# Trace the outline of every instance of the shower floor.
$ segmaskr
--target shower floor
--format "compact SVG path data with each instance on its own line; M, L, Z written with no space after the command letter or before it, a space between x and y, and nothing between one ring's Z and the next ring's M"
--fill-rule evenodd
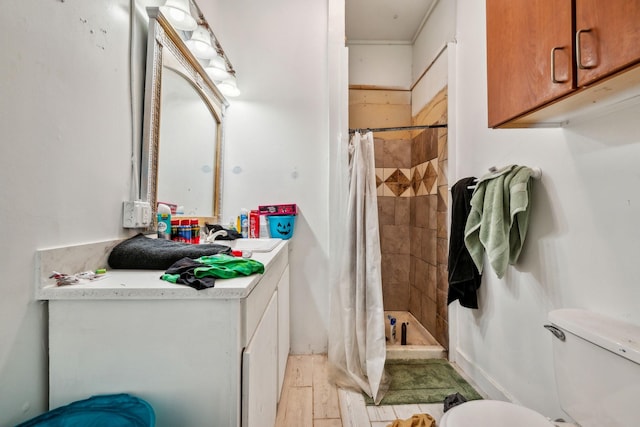
M406 311L384 311L387 337L389 332L387 316L390 315L396 318L396 343L391 345L387 339L386 351L387 359L423 359L446 358L446 354L445 350L410 312ZM402 323L407 323L407 345L401 345L401 327Z

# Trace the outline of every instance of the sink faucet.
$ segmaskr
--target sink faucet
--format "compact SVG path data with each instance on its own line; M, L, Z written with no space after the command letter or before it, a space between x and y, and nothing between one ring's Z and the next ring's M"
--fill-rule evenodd
M217 237L222 236L227 236L228 234L226 230L223 229L209 234L205 239L206 243L213 243L216 239Z

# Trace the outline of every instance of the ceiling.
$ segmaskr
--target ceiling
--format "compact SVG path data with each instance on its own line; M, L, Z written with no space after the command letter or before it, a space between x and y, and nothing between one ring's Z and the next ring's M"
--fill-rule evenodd
M361 42L369 43L382 41L401 44L405 43L412 44L438 0L345 0L346 6L346 30L347 44L355 44Z

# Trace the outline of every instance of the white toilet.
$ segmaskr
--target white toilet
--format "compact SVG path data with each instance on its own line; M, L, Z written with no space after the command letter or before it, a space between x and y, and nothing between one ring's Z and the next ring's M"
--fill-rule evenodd
M562 309L549 312L550 325L545 325L554 335L553 344L556 384L562 409L582 427L629 427L640 426L640 404L638 400L640 393L640 326L623 322L592 312L576 309ZM512 403L493 400L475 400L458 405L446 412L438 427L547 427L573 425L555 422L532 410Z

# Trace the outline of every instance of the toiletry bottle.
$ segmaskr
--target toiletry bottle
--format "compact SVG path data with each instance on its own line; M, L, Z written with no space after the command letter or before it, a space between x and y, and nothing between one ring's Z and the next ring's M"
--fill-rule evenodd
M191 243L194 244L199 244L200 242L200 228L198 219L194 218L192 218L191 220L190 218L191 238Z
M163 239L170 240L171 236L171 211L169 207L163 204L159 204L157 211L157 238Z
M240 214L241 233L243 238L248 238L248 210L244 208L242 208Z
M180 241L184 243L190 243L191 241L191 224L189 219L181 219L180 224L179 230L180 236Z
M396 342L396 318L394 317L390 317L390 330L389 343L391 344L395 344Z
M249 216L249 238L256 238L260 237L260 216L258 210L251 210Z
M171 222L171 240L175 241L179 241L179 231L178 233L180 220L178 219L172 219Z
M260 215L259 218L260 227L259 232L259 236L264 238L268 238L269 236L267 222L266 215Z
M408 323L407 322L403 322L401 325L401 345L407 345L407 327Z

